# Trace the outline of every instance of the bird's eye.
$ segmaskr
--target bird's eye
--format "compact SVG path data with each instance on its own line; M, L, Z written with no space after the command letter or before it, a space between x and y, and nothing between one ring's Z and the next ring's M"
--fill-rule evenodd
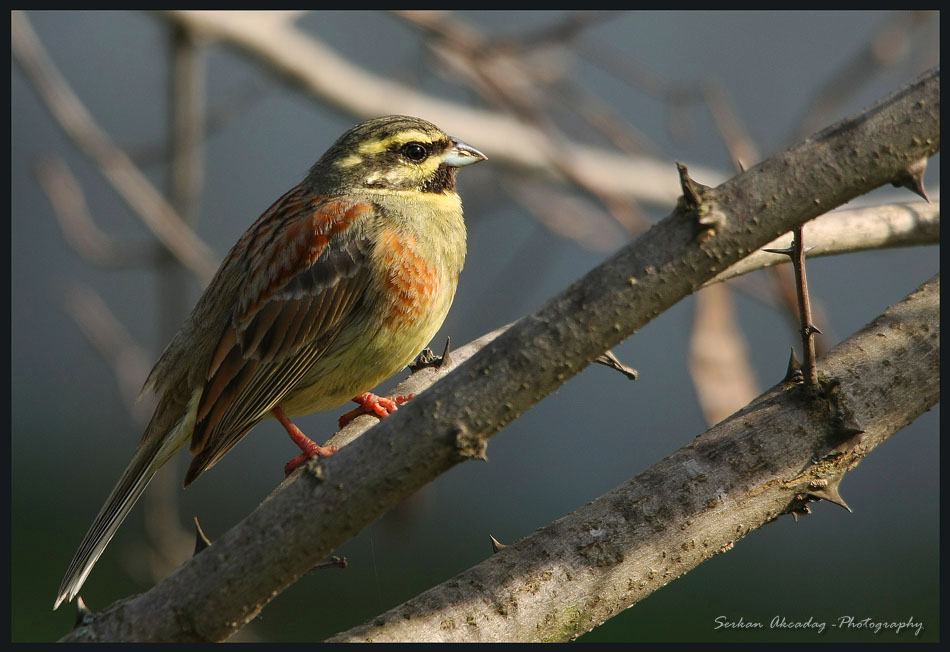
M418 163L424 160L428 155L428 151L422 144L415 142L411 142L402 146L401 151L402 155L411 161Z

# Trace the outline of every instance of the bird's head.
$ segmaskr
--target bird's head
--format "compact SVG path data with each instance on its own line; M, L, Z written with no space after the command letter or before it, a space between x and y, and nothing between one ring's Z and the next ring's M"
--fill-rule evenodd
M457 169L486 159L479 151L445 133L434 124L418 118L406 116L387 116L366 121L350 129L335 142L312 168L307 178L313 189L322 194L333 194L358 190L423 192L443 194L455 192L455 174Z

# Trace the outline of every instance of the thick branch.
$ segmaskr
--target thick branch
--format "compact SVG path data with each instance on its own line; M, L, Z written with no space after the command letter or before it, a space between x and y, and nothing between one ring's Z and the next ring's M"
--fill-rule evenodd
M566 641L587 632L713 556L731 549L736 541L785 513L807 511L806 496L840 499L836 490L844 473L854 468L869 452L939 401L939 281L936 277L823 357L819 366L826 395L814 396L801 384L779 383L729 418L625 484L503 550L474 567L358 627L335 636L329 641Z
M430 389L330 458L315 460L294 474L254 512L149 592L111 606L89 625L74 631L70 640L222 640L256 615L278 593L379 516L452 466L468 459L483 457L489 438L600 355L736 261L782 233L854 197L893 180L911 163L939 150L939 71L930 71L905 88L861 113L770 159L712 190L691 184L691 200L634 242L497 338Z

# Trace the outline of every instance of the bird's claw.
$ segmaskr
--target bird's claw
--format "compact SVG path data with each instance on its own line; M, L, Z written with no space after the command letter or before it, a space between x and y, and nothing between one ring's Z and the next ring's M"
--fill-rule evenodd
M355 402L360 406L346 413L339 418L339 427L342 428L355 418L363 414L373 414L380 418L384 418L398 409L398 406L403 404L412 399L414 394L389 397L381 397L370 392L366 392L352 399Z

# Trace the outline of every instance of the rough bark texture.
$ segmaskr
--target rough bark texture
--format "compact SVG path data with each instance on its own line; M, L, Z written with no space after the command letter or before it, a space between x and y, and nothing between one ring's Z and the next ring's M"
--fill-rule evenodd
M749 405L643 473L578 510L507 547L475 567L360 626L333 637L332 641L566 641L585 633L712 556L728 550L739 539L784 513L805 511L807 497L839 499L837 488L843 474L856 466L867 453L932 406L939 400L939 280L935 278L821 359L822 393L811 393L804 385L784 382L768 390Z
M247 518L149 592L115 604L69 636L68 640L223 640L251 619L277 594L380 515L459 462L483 456L489 438L600 355L736 261L781 234L854 197L898 178L907 167L939 150L939 71L931 71L890 97L713 189L701 189L667 218L535 312L517 323L436 385L332 457L309 464L303 472L297 472ZM593 546L590 562L598 563L597 546ZM719 463L731 464L728 454Z

